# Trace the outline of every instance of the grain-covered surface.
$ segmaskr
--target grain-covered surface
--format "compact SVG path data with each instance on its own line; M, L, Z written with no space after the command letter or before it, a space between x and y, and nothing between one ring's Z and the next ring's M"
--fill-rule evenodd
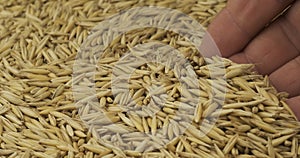
M207 59L198 56L196 50L181 37L171 32L164 32L158 29L136 30L127 33L115 41L99 64L100 68L106 68L118 60L131 46L145 42L150 39L164 42L182 51L193 67L197 75L200 88L195 90L179 88L176 73L158 64L148 64L140 67L134 73L130 81L130 93L139 105L147 104L149 95L147 85L162 85L168 90L169 104L153 117L143 117L142 114L126 113L114 106L114 101L122 98L122 94L113 97L109 92L111 72L109 69L102 69L95 77L100 107L86 106L79 112L74 103L72 88L72 70L74 61L81 45L88 36L92 28L107 17L132 6L143 6L154 5L175 8L193 17L203 25L207 26L215 14L225 6L226 2L221 0L205 1L187 0L181 1L169 0L157 1L149 0L109 1L103 0L95 1L81 0L59 1L34 1L12 0L0 2L0 115L0 156L5 157L100 157L108 158L113 157L236 157L244 158L253 157L297 157L300 153L300 148L298 144L300 127L288 107L284 102L285 93L278 93L269 85L268 78L261 76L249 71L252 65L238 65L228 60L219 58ZM87 120L96 116L88 115L90 111L94 111L103 108L111 120L135 132L156 133L157 129L165 129L167 137L174 139L162 148L148 151L146 145L134 150L121 150L107 143L103 140L117 140L124 137L128 140L143 140L134 134L107 136L100 140L96 138L95 128L87 128L79 116L85 116ZM191 95L201 97L202 102L197 105L195 112L190 116L193 120L192 126L183 132L178 122L170 120L179 108L175 100L181 95L187 98ZM210 76L209 69L219 69L220 63L225 63L226 69L226 84ZM221 110L214 111L218 108L218 99L218 91L223 91L222 86L226 86L225 103ZM202 119L209 115L221 115L213 127L208 127L210 119ZM212 83L220 83L213 92L209 89ZM204 138L200 133L212 128ZM108 130L115 130L113 126ZM155 143L155 137L151 142Z

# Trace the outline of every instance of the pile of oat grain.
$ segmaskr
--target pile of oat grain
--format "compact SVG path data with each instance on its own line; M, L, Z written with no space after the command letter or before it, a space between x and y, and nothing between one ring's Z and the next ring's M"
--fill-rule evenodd
M292 113L284 101L286 94L277 92L269 83L268 78L251 72L252 65L242 65L233 63L229 60L216 57L210 59L199 56L199 52L184 39L175 33L152 28L144 30L134 30L125 34L114 42L106 51L106 55L98 63L100 73L95 76L97 94L100 106L86 105L81 108L75 107L72 88L72 69L77 53L93 27L109 16L134 6L147 6L152 5L175 8L193 17L203 25L207 26L211 20L226 4L226 0L208 0L204 1L188 0L183 1L167 0L130 0L126 1L106 0L93 1L85 0L56 1L36 0L12 0L0 2L0 131L0 157L100 157L104 158L121 157L235 157L243 158L258 157L284 158L289 157L296 157L300 155L299 134L300 127ZM163 85L168 95L168 104L164 107L153 117L146 117L142 113L127 112L114 104L124 97L120 94L115 96L110 93L111 88L110 81L112 73L110 67L132 46L156 39L181 51L196 72L200 89L178 88L179 83L176 79L176 72L156 63L142 65L135 71L130 80L130 94L141 107L149 102L149 85ZM135 132L143 132L155 135L159 128L164 130L167 138L172 138L171 142L161 148L152 150L147 143L151 142L158 143L155 138L148 140L140 148L121 150L105 142L121 139L126 143L136 137L140 140L139 135L134 135ZM115 123L131 131L132 135L120 131L119 135L105 136L107 130L116 130L112 127L102 131L102 139L98 139L99 130L105 123L89 128L85 123L96 117L93 113L99 109ZM191 96L201 97L201 101L195 108L195 112L189 116L192 120L191 125L185 130L181 130L183 125L176 121L175 113L181 108L177 101L187 102L183 108L189 108L187 100ZM209 70L217 70L221 67L219 63L223 63L226 69L225 80L220 80L211 76ZM219 108L218 91L223 91L226 86L225 104ZM210 126L210 116L219 116L215 125ZM211 91L211 83L216 83L216 89ZM211 128L205 137L200 134Z

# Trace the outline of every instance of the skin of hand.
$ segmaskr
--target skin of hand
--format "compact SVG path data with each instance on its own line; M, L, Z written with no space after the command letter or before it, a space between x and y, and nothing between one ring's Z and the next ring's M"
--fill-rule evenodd
M223 9L216 17L209 26L208 31L216 43L223 57L228 58L238 63L253 63L256 65L255 69L261 74L268 75L272 84L276 87L278 91L284 91L290 94L290 98L286 101L294 112L300 121L300 1L286 0L229 0L226 8ZM276 20L272 20L276 17ZM282 14L278 17L281 12Z

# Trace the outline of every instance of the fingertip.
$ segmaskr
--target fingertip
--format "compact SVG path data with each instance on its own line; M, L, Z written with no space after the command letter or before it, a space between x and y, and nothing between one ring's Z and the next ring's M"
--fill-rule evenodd
M294 113L298 119L299 121L300 119L300 96L296 96L298 97L294 97L287 100L286 102Z
M203 57L205 57L209 58L213 56L222 56L222 54L221 54L219 49L215 41L209 32L207 32L204 36L201 44L199 50L200 48L200 52Z
M227 8L224 8L212 22L208 27L208 31L214 40L220 51L223 57L229 57L238 51L247 43L249 38L247 34L242 30L240 28L236 22L234 17L230 14Z

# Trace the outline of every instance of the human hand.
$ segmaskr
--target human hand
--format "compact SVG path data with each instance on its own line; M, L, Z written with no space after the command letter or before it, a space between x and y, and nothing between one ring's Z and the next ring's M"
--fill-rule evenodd
M276 87L278 91L284 91L289 93L290 97L287 102L300 121L300 1L284 0L229 0L227 6L215 19L208 28L208 32L210 33L220 50L222 55L238 63L254 63L256 66L256 70L261 74L268 75L272 84ZM286 9L290 4L291 6L286 12L275 21L266 27L277 15Z

